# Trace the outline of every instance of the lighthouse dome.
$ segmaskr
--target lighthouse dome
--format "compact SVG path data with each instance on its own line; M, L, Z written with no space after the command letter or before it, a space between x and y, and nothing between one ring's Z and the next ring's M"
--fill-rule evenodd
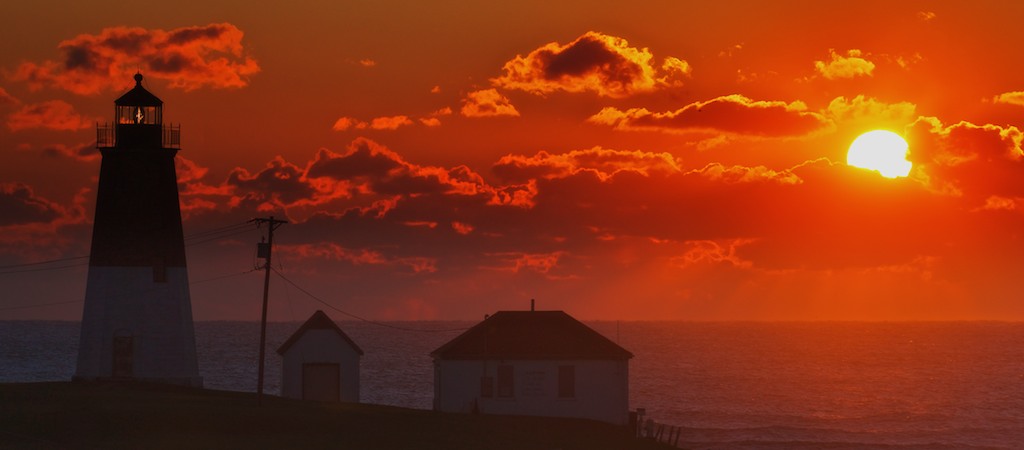
M115 101L115 105L122 106L162 106L163 102L157 97L151 93L142 86L143 77L141 73L137 73L134 77L136 84L133 88L117 99Z

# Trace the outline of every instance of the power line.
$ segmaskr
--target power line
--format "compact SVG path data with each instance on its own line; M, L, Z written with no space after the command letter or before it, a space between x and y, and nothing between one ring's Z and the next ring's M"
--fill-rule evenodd
M0 311L4 311L13 310L34 308L51 306L67 304L78 303L82 303L84 300L73 300L69 301L57 302L43 304L29 305L12 306L6 307L0 307Z
M185 246L199 245L208 242L217 240L250 231L251 229L249 222L243 222L192 234L185 237L185 241L199 241L189 243Z
M371 324L379 326L398 330L416 332L452 332L468 330L470 328L437 329L435 330L408 328L380 322L364 318L340 309L304 289L275 269L270 269L286 282L316 301L335 311L352 318Z
M0 311L14 310L36 308L84 302L84 300L71 300L69 301L56 302L48 303L0 307ZM253 269L251 270L218 276L196 281L191 281L188 285L193 285L235 277L245 275L254 272L259 269ZM148 290L141 292L141 296L153 291L153 290Z
M207 235L214 234L226 231L232 231L236 229L243 228L249 228L249 222L236 223L231 225L225 226L207 230L191 234L185 237L185 239L189 239L198 238Z
M246 223L242 223L228 226L188 235L183 238L187 240L205 239L212 236L227 235L234 234L239 231L247 231L252 228Z
M88 259L91 255L79 255L77 256L27 263L4 265L0 267L0 276L10 274L56 270L71 268L86 265L87 262L50 267L29 268L27 267L39 266L78 260ZM249 221L213 229L193 234L185 237L185 241L200 239L199 241L186 244L185 247L191 247L222 239L247 232L251 231Z
M6 270L0 271L0 275L14 274L18 273L37 272L43 271L58 270L76 267L83 266L87 264L86 262L79 263L73 264L54 267L49 267L31 268L15 270Z
M246 271L218 276L201 280L191 282L188 284L193 285L230 278L245 275L256 271L260 269L252 269Z
M26 263L6 265L0 266L0 270L11 268L16 268L25 267L48 264L60 262L75 260L88 258L90 255L82 255L78 256L57 259Z
M210 236L196 242L191 242L186 244L185 247L190 247L226 238L232 236L240 234L247 233L251 231L250 229L239 229L232 232L224 234L214 235ZM186 241L190 239L187 238Z

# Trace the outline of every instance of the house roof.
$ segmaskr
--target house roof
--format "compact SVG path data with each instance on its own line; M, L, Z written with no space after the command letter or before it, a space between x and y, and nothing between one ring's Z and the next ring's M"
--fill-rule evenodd
M348 336L321 310L317 310L305 323L280 346L276 353L283 354L308 331L313 330L331 330L335 332L346 342L360 355L364 354L358 345Z
M555 359L576 360L620 360L632 358L632 353L562 311L499 311L432 352L431 357L443 360L551 360Z

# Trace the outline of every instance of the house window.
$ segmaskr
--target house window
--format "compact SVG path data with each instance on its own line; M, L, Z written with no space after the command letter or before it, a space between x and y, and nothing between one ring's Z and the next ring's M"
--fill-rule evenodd
M558 371L558 398L575 398L575 384L576 379L575 374L575 366L570 365L566 366L559 366Z
M514 397L514 367L510 365L499 365L497 368L497 396L500 398L510 398Z
M493 377L489 376L482 376L480 380L480 398L494 398L494 382Z

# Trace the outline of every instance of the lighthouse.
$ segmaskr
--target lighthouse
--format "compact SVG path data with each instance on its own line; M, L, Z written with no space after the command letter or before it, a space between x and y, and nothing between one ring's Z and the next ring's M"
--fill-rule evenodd
M174 158L180 147L180 126L164 125L162 114L162 101L142 86L143 75L136 73L134 87L115 101L115 118L112 124L97 125L97 147L102 156L98 187L87 282L75 380L133 380L201 386L203 380L199 377Z

